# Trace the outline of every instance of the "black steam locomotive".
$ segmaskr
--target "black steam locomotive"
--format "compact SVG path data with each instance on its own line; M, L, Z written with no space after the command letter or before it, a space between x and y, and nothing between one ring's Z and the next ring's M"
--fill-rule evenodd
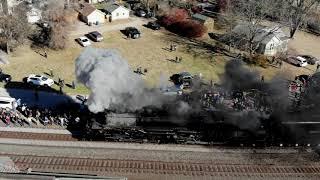
M300 122L298 121L279 121L279 117L272 115L267 116L252 114L257 112L238 112L206 111L202 111L187 117L173 117L166 111L162 109L156 109L148 107L138 112L128 114L107 112L95 114L86 122L86 133L84 137L87 140L103 141L126 142L151 143L180 144L219 144L235 146L241 145L272 146L276 146L280 144L293 145L297 144L302 145L315 145L319 143L320 131L320 121L313 120ZM286 114L286 116L296 117L296 114ZM247 113L245 116L243 113Z
M222 92L215 91L208 93L201 92L196 95L187 94L179 97L176 103L165 105L161 107L146 107L138 111L127 113L119 113L108 111L96 114L92 114L86 118L85 127L85 139L92 140L126 142L134 142L190 144L215 144L234 145L277 146L281 144L286 145L316 145L320 144L320 111L317 107L317 102L312 102L313 105L302 108L294 106L294 111L285 111L281 108L267 107L273 103L267 102L273 98L268 98L266 94L255 90L246 92L240 91L235 91L223 96L229 98L222 100L221 96ZM188 109L179 109L181 102L192 106ZM310 91L320 92L317 88L309 88ZM303 103L298 102L301 107ZM232 101L231 105L227 104ZM306 98L310 98L309 94Z

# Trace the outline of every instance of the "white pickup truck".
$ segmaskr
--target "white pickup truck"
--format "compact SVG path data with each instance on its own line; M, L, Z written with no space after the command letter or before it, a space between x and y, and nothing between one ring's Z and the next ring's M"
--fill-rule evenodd
M288 63L301 67L307 66L308 64L306 59L300 56L291 56L286 59Z

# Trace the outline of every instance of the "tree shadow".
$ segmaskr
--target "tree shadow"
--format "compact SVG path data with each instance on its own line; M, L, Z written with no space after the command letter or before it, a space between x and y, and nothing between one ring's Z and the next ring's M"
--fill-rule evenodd
M165 48L161 48L164 50L169 52L173 52L170 48L166 47Z
M178 48L185 52L190 53L195 57L208 58L212 57L212 55L219 56L223 56L234 57L235 55L231 53L226 49L223 47L219 46L214 42L209 42L198 39L187 38L185 37L175 35L177 34L168 33L164 38L168 41L172 42L176 44L180 44L184 48Z
M56 93L60 92L52 88L43 86L37 86L26 83L26 77L25 79L24 77L23 82L16 81L12 81L5 84L4 88L9 89L15 89L30 90L34 90L46 92Z

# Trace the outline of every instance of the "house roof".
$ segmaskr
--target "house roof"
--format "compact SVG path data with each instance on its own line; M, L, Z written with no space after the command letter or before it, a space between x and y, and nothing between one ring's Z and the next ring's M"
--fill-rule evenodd
M287 40L289 39L284 33L281 29L281 28L277 26L271 27L262 26L254 27L252 24L248 23L242 23L235 26L235 28L231 31L234 33L243 36L244 38L247 37L249 38L251 36L251 32L256 32L256 34L253 41L265 44L269 42L275 37L281 41Z
M120 7L118 4L110 4L112 5L108 5L105 7L105 11L109 12L110 13L111 13L115 10Z
M96 8L89 4L86 4L81 11L81 14L84 16L88 16L89 15L96 10Z
M204 22L210 17L197 13L195 14L193 14L192 17L193 19Z
M104 9L106 12L111 13L115 10L119 8L120 7L121 7L128 10L128 9L124 7L117 4L108 4L110 5L106 5L106 7Z

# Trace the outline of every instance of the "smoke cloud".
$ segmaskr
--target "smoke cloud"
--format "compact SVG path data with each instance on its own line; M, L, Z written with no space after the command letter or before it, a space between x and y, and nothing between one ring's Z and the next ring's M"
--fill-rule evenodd
M159 90L146 88L144 82L139 75L133 72L130 68L127 62L116 50L108 49L102 49L86 48L76 60L76 77L79 82L84 84L88 88L90 89L91 93L88 99L88 107L90 111L95 113L100 112L106 109L116 109L119 111L134 111L148 105L160 106L166 99Z
M261 76L257 71L253 71L245 67L243 61L235 59L228 62L225 67L225 72L221 78L222 87L224 91L229 93L236 92L240 91L246 93L252 92L254 94L246 97L251 99L244 102L250 102L255 104L255 108L245 109L231 115L229 111L224 112L226 118L225 121L233 124L241 128L254 130L260 126L260 118L267 118L266 111L268 107L271 114L271 110L273 110L273 113L283 113L287 109L290 104L288 97L288 82L284 79L279 76L274 77L271 81L262 81Z

